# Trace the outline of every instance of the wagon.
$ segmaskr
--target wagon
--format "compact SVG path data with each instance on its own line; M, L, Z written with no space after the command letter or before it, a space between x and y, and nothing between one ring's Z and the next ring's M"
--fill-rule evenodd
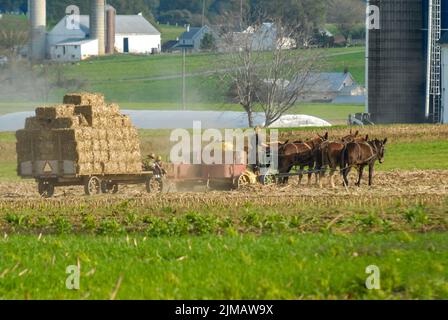
M268 184L275 182L276 177L275 173L270 171L269 164L265 165L261 164L254 166L247 164L247 155L244 151L243 153L233 152L233 164L207 164L203 163L199 164L168 164L166 167L168 173L167 179L171 185L174 185L174 189L190 189L196 186L204 186L210 189L221 190L226 190L237 189L245 186L259 183ZM256 166L259 170L254 170ZM270 162L263 159L266 163Z
M80 175L76 174L75 163L70 161L35 160L22 163L19 168L19 174L23 179L34 179L37 183L39 195L46 198L54 196L55 187L72 186L84 186L84 191L86 195L106 194L110 193L113 194L117 193L119 189L119 185L127 185L144 184L147 192L151 193L156 192L161 192L163 188L163 179L159 176L150 171L132 174L116 174Z
M87 195L118 192L119 185L128 184L145 184L148 192L161 191L163 187L163 178L151 172L143 171L139 140L137 130L132 124L129 117L121 114L118 106L114 104L109 104L104 101L104 96L96 94L83 93L65 95L63 104L47 107L40 107L36 109L36 116L26 119L25 128L16 132L17 146L18 175L26 179L35 179L38 185L39 194L45 197L52 197L55 187L82 185Z

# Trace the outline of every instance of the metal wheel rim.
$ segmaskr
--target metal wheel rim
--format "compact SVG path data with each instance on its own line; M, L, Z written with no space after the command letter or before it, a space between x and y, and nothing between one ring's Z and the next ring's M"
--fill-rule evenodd
M101 187L100 182L98 178L91 178L88 183L88 190L90 194L99 194L99 193Z
M39 182L38 187L38 191L41 197L45 198L49 198L53 196L54 194L54 186L50 183L46 181L44 182Z
M266 185L274 184L275 182L275 177L272 175L265 175L263 178L263 184Z
M151 179L149 182L149 186L151 191L155 191L160 192L161 190L161 184L159 180L157 179Z
M241 187L250 185L250 178L246 175L241 175L238 179L238 187Z
M118 184L114 183L113 183L110 188L110 191L114 194L116 194L118 191Z

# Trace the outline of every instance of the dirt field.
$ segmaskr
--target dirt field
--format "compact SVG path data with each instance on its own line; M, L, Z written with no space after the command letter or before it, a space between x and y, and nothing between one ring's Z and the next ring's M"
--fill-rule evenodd
M367 176L365 172L363 184L360 188L353 186L357 173L351 173L350 178L352 184L347 190L342 185L341 177L336 177L337 187L333 189L325 182L322 189L314 184L314 176L312 185L308 186L305 177L300 186L297 178L292 178L288 185L277 185L265 186L257 185L249 187L243 190L223 192L213 191L205 191L205 187L198 186L191 192L166 193L161 195L153 195L147 194L143 185L133 186L121 186L118 195L98 196L94 199L109 198L161 198L174 201L179 198L184 198L190 196L196 199L204 198L210 200L224 196L230 196L234 199L240 197L246 199L253 197L257 198L286 197L314 197L337 196L345 197L350 195L367 197L390 196L429 196L446 197L448 193L448 170L427 170L423 171L403 171L381 172L376 173L374 179L374 186L370 187L367 184ZM13 200L18 201L34 199L41 200L36 190L36 184L33 180L17 182L0 182L0 200ZM63 199L78 198L85 199L83 187L56 187L55 199Z

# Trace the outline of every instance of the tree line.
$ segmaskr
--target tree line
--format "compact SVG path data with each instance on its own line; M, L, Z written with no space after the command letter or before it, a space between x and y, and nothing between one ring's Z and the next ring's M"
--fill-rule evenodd
M199 26L203 23L215 25L228 25L231 21L237 28L244 28L265 18L275 20L281 17L283 24L300 26L301 31L309 34L328 22L337 26L341 34L347 39L353 32L355 25L362 24L364 13L364 2L360 0L282 0L278 1L268 0L131 0L105 0L109 4L114 6L119 14L136 14L140 12L152 22L159 22L165 24L170 24ZM82 14L89 14L91 0L47 0L47 9L48 25L55 25L65 14L65 10L68 5L75 4L80 8ZM18 11L23 13L27 12L27 0L0 0L0 12Z
M141 12L153 21L159 21L164 23L181 24L189 23L193 25L199 25L202 21L202 13L205 12L205 18L208 23L218 24L230 16L240 16L242 12L245 17L255 19L259 12L264 12L276 17L281 16L294 22L298 19L309 25L315 25L323 22L326 12L326 4L327 0L284 0L280 1L264 0L134 0L130 1L126 0L107 0L107 3L115 7L119 14L135 14ZM65 13L65 9L68 5L75 4L80 7L82 13L89 13L90 0L47 0L47 13L49 21L58 21ZM0 0L0 11L16 11L27 12L27 0Z

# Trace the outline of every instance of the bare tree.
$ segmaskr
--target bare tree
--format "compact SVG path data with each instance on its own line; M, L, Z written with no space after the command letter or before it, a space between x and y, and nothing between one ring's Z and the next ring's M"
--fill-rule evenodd
M30 35L29 28L21 28L12 23L5 18L0 18L0 55L8 56L9 60L19 56L21 50L28 45Z
M311 89L313 78L312 73L318 69L321 58L317 50L305 49L297 49L297 39L301 39L306 42L305 37L296 33L297 26L285 26L279 19L273 22L255 25L244 32L228 34L221 46L230 52L222 56L226 66L221 68L222 77L232 88L231 94L247 113L249 126L254 127L253 115L255 111L260 110L265 114L265 126L269 126L276 121L299 102L300 98L305 95Z
M257 73L257 67L262 61L262 56L261 52L253 50L252 46L251 35L248 33L238 33L230 31L228 34L223 35L221 45L225 47L229 52L223 55L223 60L221 66L225 72L219 74L224 82L230 84L232 96L240 104L247 114L249 126L254 128L254 120L253 116L255 109L256 98L257 96L256 91L259 86L259 77Z

